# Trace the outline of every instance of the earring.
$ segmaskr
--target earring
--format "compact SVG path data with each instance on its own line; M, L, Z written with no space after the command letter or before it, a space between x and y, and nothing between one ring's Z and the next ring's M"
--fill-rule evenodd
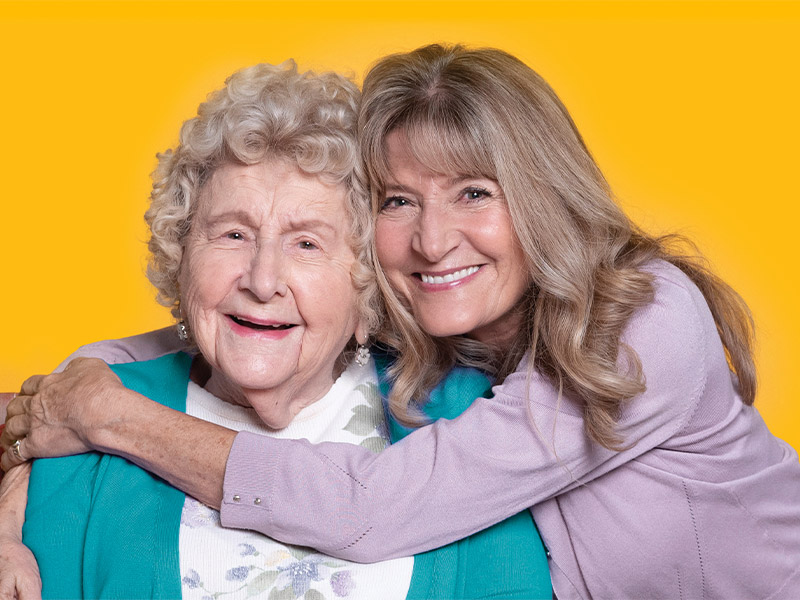
M362 367L366 365L369 361L370 357L370 353L369 349L366 345L358 344L355 359L356 364Z
M184 342L188 341L189 337L189 332L188 327L182 319L176 325L177 333L180 340Z

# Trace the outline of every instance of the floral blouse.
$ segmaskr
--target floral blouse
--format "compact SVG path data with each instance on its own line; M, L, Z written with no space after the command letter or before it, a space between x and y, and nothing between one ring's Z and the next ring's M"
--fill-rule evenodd
M187 496L182 513L179 547L183 598L188 600L233 599L260 597L270 600L314 600L348 598L405 598L410 582L414 558L403 558L368 564L353 563L321 554L311 549L288 545L251 531L221 528L218 512ZM249 431L281 438L307 439L311 442L333 441L360 444L377 453L387 446L388 438L374 364L361 367L354 365L347 369L324 397L300 411L287 428L276 432L265 427L254 410L224 402L193 383L188 384L187 413L232 429ZM303 472L295 474L302 483Z

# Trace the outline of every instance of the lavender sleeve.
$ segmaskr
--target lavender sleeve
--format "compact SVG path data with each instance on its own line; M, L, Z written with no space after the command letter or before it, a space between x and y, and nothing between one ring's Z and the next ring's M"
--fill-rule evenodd
M337 557L368 562L419 553L462 538L518 512L599 477L663 443L683 427L697 407L707 379L705 355L722 352L712 317L699 291L676 268L662 264L654 267L656 293L654 301L632 316L622 340L638 352L648 389L625 408L617 426L628 447L619 453L589 443L584 433L581 407L566 394L561 399L549 381L528 372L525 363L501 385L494 388L494 398L478 400L456 420L443 420L421 429L377 455L355 445L278 440L240 432L228 459L221 513L223 526L254 529L285 542L313 547Z
M141 334L119 339L100 341L82 346L69 356L56 368L55 372L63 371L70 362L76 358L98 358L109 364L118 364L137 361L151 360L181 350L186 350L185 345L178 337L173 326Z

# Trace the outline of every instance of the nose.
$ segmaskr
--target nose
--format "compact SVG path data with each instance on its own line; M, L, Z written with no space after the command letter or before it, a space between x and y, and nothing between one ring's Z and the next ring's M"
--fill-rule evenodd
M268 302L274 295L285 296L288 290L287 281L287 258L281 250L280 243L273 242L259 243L251 259L250 263L240 279L240 289L249 290L260 302Z
M452 215L448 215L446 211L436 203L429 203L423 207L419 214L412 240L412 249L431 263L436 263L446 256L450 251L458 245L460 235Z

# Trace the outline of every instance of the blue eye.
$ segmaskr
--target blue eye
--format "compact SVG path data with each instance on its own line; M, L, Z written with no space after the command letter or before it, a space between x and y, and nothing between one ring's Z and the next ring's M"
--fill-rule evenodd
M239 241L244 240L244 235L240 232L229 232L231 233L226 234L226 238Z
M382 210L397 208L409 205L410 201L406 198L401 196L391 196L386 199L382 207Z
M471 201L475 201L490 197L493 195L487 189L478 187L471 187L466 189L462 192L462 196L467 200Z

